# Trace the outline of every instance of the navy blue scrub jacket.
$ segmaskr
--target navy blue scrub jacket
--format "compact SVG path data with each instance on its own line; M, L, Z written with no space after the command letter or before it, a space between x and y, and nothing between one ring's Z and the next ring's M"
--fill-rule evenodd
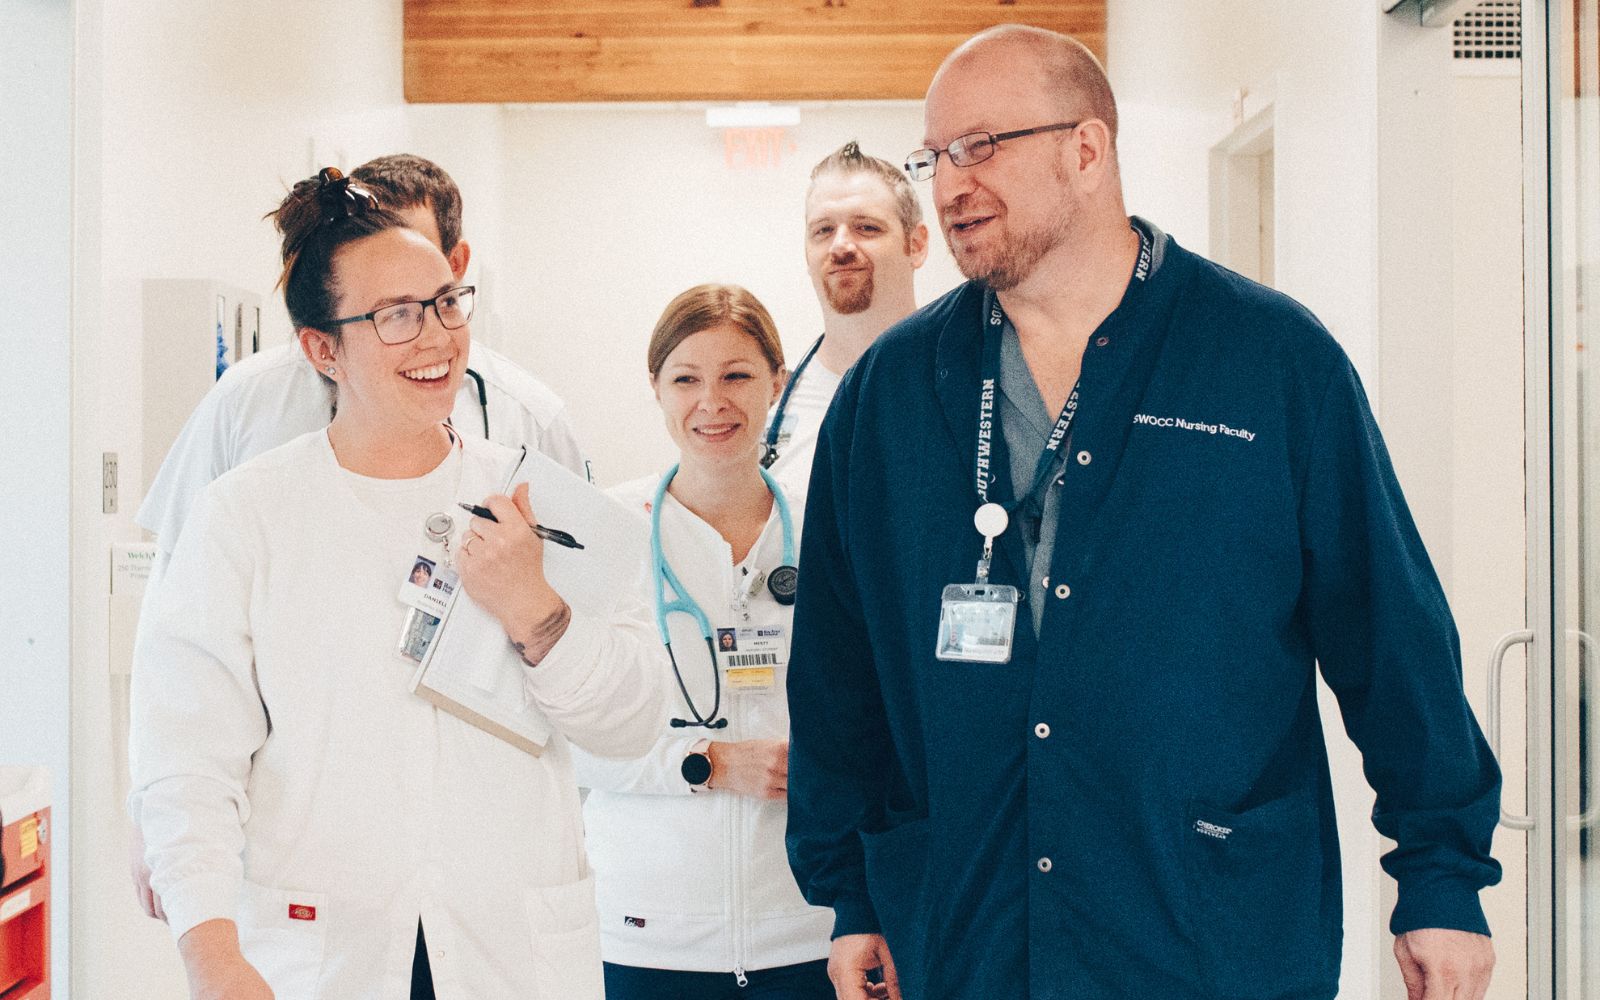
M1476 892L1500 877L1488 849L1498 813L1499 773L1463 696L1457 633L1354 370L1339 346L1304 308L1170 243L1138 306L1113 313L1087 347L1042 627L1037 640L1021 607L1013 659L1003 666L938 661L934 653L942 587L972 581L982 542L973 525L983 289L967 283L889 330L844 379L822 430L810 488L788 697L792 714L788 848L806 899L836 909L836 934L884 932L908 998L1333 997L1341 947L1341 884L1335 813L1313 678L1319 662L1378 796L1372 822L1399 845L1382 862L1400 885L1392 930L1438 927L1487 932ZM1016 526L997 543L994 581L1027 590ZM1008 497L1007 474L991 490Z

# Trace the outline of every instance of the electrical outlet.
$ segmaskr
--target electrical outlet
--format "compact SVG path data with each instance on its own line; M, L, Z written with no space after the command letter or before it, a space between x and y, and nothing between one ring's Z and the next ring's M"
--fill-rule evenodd
M118 458L115 452L103 453L102 467L103 513L110 514L116 513L118 509Z

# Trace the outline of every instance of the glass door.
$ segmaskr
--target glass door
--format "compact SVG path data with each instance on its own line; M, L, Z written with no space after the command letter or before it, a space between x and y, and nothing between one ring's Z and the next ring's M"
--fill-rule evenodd
M1544 730L1541 749L1530 757L1542 787L1530 853L1533 863L1530 959L1548 970L1549 994L1564 1000L1600 997L1600 653L1595 641L1600 634L1600 417L1600 229L1600 0L1546 0L1531 7L1545 34L1542 45L1548 185L1543 185L1548 317L1546 324L1529 323L1530 354L1547 330L1541 376L1530 372L1529 389L1547 398L1548 440L1542 443L1548 459L1548 613L1535 644L1548 650L1535 673L1535 723ZM1534 280L1541 269L1530 255L1528 277ZM1530 230L1542 222L1536 213L1529 213ZM1537 126L1533 108L1524 121ZM1530 467L1530 486L1539 471Z

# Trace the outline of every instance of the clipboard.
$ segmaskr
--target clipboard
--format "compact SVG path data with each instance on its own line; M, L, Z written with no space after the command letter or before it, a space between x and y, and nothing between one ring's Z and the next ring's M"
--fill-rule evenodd
M637 594L648 565L649 527L642 517L546 456L535 452L525 454L507 481L504 492L510 493L518 483L529 483L529 502L541 522L565 529L586 546L577 551L548 542L544 546L545 578L576 613L608 621ZM496 618L471 599L464 589L446 613L412 677L411 690L440 709L536 757L540 756L556 731L527 690L526 665Z

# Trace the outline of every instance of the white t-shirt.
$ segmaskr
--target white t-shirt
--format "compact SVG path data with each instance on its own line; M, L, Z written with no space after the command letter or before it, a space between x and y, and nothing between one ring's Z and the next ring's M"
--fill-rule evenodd
M778 458L768 470L791 497L804 497L807 490L820 427L842 377L829 370L813 357L800 376L791 393L784 412L777 443ZM777 412L776 404L769 414L763 438Z
M192 413L165 459L135 519L140 526L156 534L160 553L170 555L193 506L205 486L229 470L262 453L329 424L334 410L334 387L314 370L297 343L266 349L229 368ZM515 448L526 444L587 479L587 470L562 401L550 389L502 355L474 341L469 352L469 367L482 376L486 405L480 405L477 383L464 376L451 423L466 436L483 437L485 412L489 415L489 440Z

